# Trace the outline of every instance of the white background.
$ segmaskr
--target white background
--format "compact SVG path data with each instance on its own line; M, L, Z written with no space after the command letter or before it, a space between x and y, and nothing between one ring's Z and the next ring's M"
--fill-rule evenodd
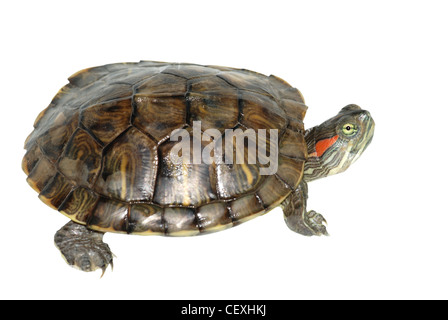
M448 103L448 22L446 1L136 1L11 1L0 4L1 56L1 141L0 298L195 299L448 299L448 236L446 131ZM53 235L68 219L45 206L25 181L26 176L20 169L24 140L30 132L35 118L71 74L83 68L109 63L140 60L153 60L212 64L244 68L279 76L301 90L309 107L305 126L311 127L331 117L347 104L356 103L370 111L376 122L376 131L372 144L356 164L343 174L310 183L309 208L322 213L327 218L330 237L304 237L290 231L284 223L280 208L237 228L205 236L185 238L148 237L107 234L105 240L116 254L114 270L100 279L101 272L84 273L67 266L53 244Z

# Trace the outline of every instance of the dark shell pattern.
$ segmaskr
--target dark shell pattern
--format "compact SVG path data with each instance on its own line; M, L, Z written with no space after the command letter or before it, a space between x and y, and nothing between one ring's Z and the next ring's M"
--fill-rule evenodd
M142 61L138 63L118 63L82 70L69 78L69 83L58 92L48 107L40 113L35 122L34 129L25 142L26 153L22 165L28 182L38 193L43 202L77 222L98 231L183 236L221 230L241 223L262 214L279 205L300 182L307 154L304 138L303 119L307 108L299 91L275 76L266 76L248 70L190 64ZM201 121L203 131L212 127L224 133L224 129L278 129L278 171L273 175L260 175L261 164L173 164L168 155L175 142L170 141L169 136L175 129L187 129L191 133L192 121Z

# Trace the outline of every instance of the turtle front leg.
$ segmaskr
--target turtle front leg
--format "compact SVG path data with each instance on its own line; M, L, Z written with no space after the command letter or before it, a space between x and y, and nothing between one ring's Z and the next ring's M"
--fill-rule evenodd
M306 205L308 194L308 190L307 183L302 180L297 189L288 196L281 205L284 213L284 218L287 225L291 230L306 236L313 236L328 235L325 225L326 221L322 215L314 211L306 211Z
M62 254L68 264L83 271L93 271L99 268L103 269L103 275L109 264L113 267L113 256L108 245L102 241L104 233L91 230L85 226L71 221L58 230L56 233L54 238L55 244Z

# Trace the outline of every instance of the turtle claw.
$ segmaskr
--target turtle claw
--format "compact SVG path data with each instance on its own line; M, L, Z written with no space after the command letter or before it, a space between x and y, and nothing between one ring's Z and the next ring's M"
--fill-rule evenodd
M320 214L313 210L309 211L305 214L304 221L306 225L313 233L313 235L320 236L322 235L329 236L329 234L326 229L327 222L324 217Z
M101 274L100 279L103 277L108 266L109 265L106 265L101 268L102 269L102 273ZM111 271L113 271L113 260L110 261Z
M102 278L108 266L106 266L102 268L102 273L101 278ZM111 259L109 265L110 263L111 270L113 273L113 259Z

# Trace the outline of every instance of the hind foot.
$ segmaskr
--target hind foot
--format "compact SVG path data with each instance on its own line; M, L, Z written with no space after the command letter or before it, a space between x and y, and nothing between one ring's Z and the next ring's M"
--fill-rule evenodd
M102 241L104 233L99 232L88 229L86 226L70 221L57 232L54 238L55 244L60 251L67 263L71 266L84 271L93 271L101 268L104 273L110 263L113 268L113 255L108 245Z

